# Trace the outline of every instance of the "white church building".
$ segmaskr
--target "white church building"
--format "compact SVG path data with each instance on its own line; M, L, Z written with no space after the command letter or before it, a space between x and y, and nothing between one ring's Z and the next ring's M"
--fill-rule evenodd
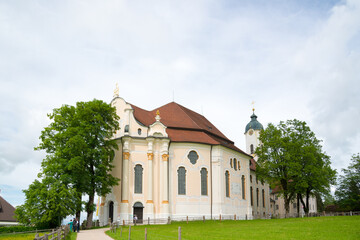
M139 220L166 218L177 219L187 217L194 217L219 218L220 214L225 218L236 216L241 219L251 219L258 216L267 216L270 212L269 185L257 181L255 174L254 150L258 144L258 137L262 126L256 119L255 113L251 116L251 120L245 128L246 152L240 149L217 128L203 116L177 103L172 102L151 111L145 110L126 102L116 91L111 105L115 107L119 118L120 129L114 137L118 141L118 146L113 163L115 167L111 173L120 180L119 186L114 186L111 193L101 198L99 213L100 225L106 225L109 220L113 221L132 220L135 214Z

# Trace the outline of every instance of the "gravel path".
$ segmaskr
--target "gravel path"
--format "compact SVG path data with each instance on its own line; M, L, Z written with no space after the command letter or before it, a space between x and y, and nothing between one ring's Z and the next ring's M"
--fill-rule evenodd
M109 236L105 234L105 231L109 230L109 228L102 228L98 229L88 230L83 230L78 233L77 236L77 240L113 240L113 239L109 237Z

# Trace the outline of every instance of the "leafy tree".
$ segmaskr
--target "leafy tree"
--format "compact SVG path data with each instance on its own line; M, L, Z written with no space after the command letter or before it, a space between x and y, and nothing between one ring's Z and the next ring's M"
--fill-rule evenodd
M266 129L261 131L259 139L262 143L256 150L256 153L258 157L256 171L258 177L269 182L271 186L280 186L280 194L284 197L286 213L287 215L289 212L289 205L295 194L293 187L293 178L294 174L292 171L292 166L293 162L292 157L288 150L291 146L290 138L286 136L285 125L282 121L278 127L270 123Z
M322 152L320 141L316 139L315 135L306 124L305 122L294 119L284 122L282 121L276 126L270 123L265 130L262 130L259 138L262 143L255 152L258 156L257 175L261 178L268 181L272 186L279 185L281 190L280 192L284 198L286 213L289 214L289 205L292 199L297 196L302 203L307 214L309 210L309 197L316 192L327 192L331 184L335 177L335 171L330 168L330 159L326 154ZM302 195L307 196L304 203Z
M335 183L336 171L331 168L330 157L325 154L322 150L321 141L316 138L314 133L310 129L303 121L293 120L289 129L291 132L290 136L292 142L296 145L295 151L291 154L294 154L296 163L292 166L296 167L293 171L299 173L294 176L294 187L297 194L299 194L299 199L303 206L305 213L309 214L309 198L312 196L316 197L316 194L325 194L330 192L330 185ZM305 195L305 201L303 200Z
M342 210L347 211L360 211L360 154L358 153L357 155L353 155L349 167L346 169L342 169L344 175L340 176L338 185L335 194L338 203Z
M115 133L119 129L118 118L115 108L104 102L99 100L95 100L88 102L77 102L76 107L65 105L59 109L55 109L52 114L48 115L53 122L43 130L40 138L42 142L36 149L43 149L47 151L47 156L42 165L44 175L49 176L58 176L64 184L68 185L77 190L78 201L76 205L78 212L81 205L81 194L87 194L89 199L85 207L87 214L87 227L91 227L94 208L94 199L95 193L102 196L110 192L113 186L118 185L119 179L112 176L110 173L113 167L112 162L114 155L114 149L117 149L117 145L116 140L111 139Z
M112 161L114 157L114 151L117 147L116 140L112 139L115 133L119 128L118 119L115 108L104 102L99 100L95 100L88 102L79 102L74 106L65 105L58 109L54 109L52 114L47 115L52 121L48 127L45 127L40 136L41 142L35 150L45 150L47 154L42 163L42 171L39 175L43 180L42 182L36 181L25 191L26 197L26 203L18 212L20 219L28 219L33 223L51 220L51 225L57 214L59 220L65 215L77 212L77 217L79 218L82 204L81 197L84 193L90 197L85 206L87 213L87 227L91 227L94 208L94 197L95 193L102 196L110 192L113 186L118 185L119 179L112 176L110 173L113 168ZM67 207L67 211L53 210L50 205L63 204ZM43 193L49 190L58 188L58 194L50 195ZM38 197L38 203L35 202Z
M36 180L31 184L27 190L22 190L25 194L26 200L24 204L16 208L15 212L18 221L26 225L33 224L41 228L53 228L60 225L62 219L63 219L68 215L74 213L74 208L76 199L74 196L74 189L69 189L63 184L55 178L47 178L40 181Z

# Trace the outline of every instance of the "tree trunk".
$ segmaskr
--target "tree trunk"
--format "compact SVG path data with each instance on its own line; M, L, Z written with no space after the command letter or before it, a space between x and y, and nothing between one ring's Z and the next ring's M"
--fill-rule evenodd
M89 199L87 205L86 203L87 219L87 223L86 228L89 229L92 227L92 223L94 208L94 194L93 192L90 196L89 194Z
M297 194L297 217L300 217L300 194Z
M289 216L289 209L290 201L291 197L289 197L286 195L284 196L285 204L285 208L286 212L285 214L285 218L288 218Z
M307 217L309 214L309 202L310 192L311 191L307 190L306 195L306 206L307 206L305 210Z
M304 202L304 201L301 194L300 195L300 200L303 206L304 211L306 215L307 216L308 216L309 208L308 210L308 206L309 202L308 204L308 199L306 199L306 202ZM307 198L307 196L305 197Z
M79 194L78 198L78 202L75 204L77 204L76 209L76 217L80 223L81 208L83 207L81 207L82 203L82 196L80 192L81 191L77 191Z

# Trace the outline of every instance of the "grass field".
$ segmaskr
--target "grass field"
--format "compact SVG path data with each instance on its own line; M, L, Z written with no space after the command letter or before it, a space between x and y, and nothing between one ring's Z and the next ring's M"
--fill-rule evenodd
M143 239L146 226L149 240L162 239L177 239L179 225L181 229L182 240L209 239L264 239L268 240L277 239L299 239L303 240L314 239L318 240L322 239L326 240L331 239L360 239L360 216L339 216L337 217L323 217L305 218L283 219L260 220L242 221L206 221L206 223L201 222L189 222L189 225L184 222L174 222L169 225L154 225L132 226L131 231L131 239ZM128 239L128 227L123 227L122 234L120 238L120 228L116 233L106 232L111 237L118 240Z
M27 234L6 234L0 235L0 240L34 240L35 234L36 233L29 233ZM76 237L77 233L71 233L70 238L67 239L69 240L76 240ZM44 234L45 233L40 233L39 236L43 236Z

